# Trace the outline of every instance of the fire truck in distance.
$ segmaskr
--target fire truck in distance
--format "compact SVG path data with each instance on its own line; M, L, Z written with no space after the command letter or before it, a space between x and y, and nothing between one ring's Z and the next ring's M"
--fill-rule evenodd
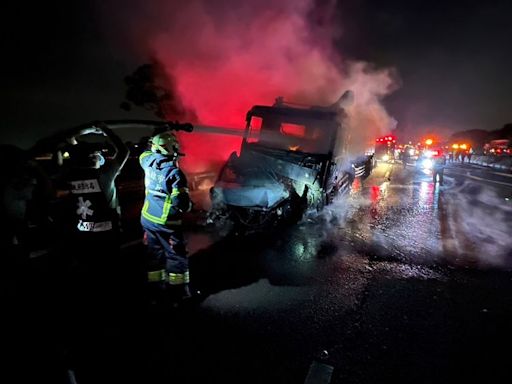
M388 135L381 137L377 138L375 142L375 149L374 156L377 161L387 162L395 160L395 155L397 144L397 138L393 135Z
M493 140L488 143L484 144L484 154L492 156L503 156L512 155L512 144L510 140L506 139L500 139L498 140Z
M226 213L235 223L249 229L257 229L283 221L296 222L308 208L319 209L332 201L335 196L349 189L355 177L365 177L371 172L372 158L363 154L356 159L351 158L348 154L347 134L344 123L346 116L344 108L352 101L353 95L351 91L347 91L332 106L301 106L288 103L279 97L273 106L256 105L249 110L246 117L246 127L239 155L234 151L221 171L211 193L214 211Z

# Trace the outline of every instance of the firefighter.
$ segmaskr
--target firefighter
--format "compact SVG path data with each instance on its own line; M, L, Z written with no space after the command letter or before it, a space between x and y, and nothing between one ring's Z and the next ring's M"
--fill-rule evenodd
M446 165L446 158L444 154L441 150L438 150L436 155L433 158L433 181L434 185L439 179L439 185L441 186L443 185L444 177L444 169Z
M115 180L128 158L129 151L124 142L106 126L99 124L99 127L86 128L69 134L68 141L74 144L69 149L68 167L64 174L59 194L60 206L58 218L63 236L63 249L61 249L61 260L65 269L71 272L72 285L81 293L89 294L88 289L113 288L119 272L120 211L117 195ZM78 142L75 138L89 134L106 136L114 147L116 153L106 159L97 145L87 142Z
M148 270L147 281L151 287L163 288L166 295L174 302L179 302L191 296L189 285L189 269L186 246L181 226L182 215L191 210L191 202L188 192L186 177L178 165L178 157L184 155L179 152L179 144L174 134L168 131L155 135L151 140L151 150L143 152L140 156L140 163L145 173L145 191L146 195L141 214L141 223L144 230L144 240L147 247L148 261Z

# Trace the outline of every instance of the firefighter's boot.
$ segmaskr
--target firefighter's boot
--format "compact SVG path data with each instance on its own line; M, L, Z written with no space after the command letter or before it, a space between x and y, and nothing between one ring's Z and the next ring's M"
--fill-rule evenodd
M184 284L172 285L168 284L167 289L168 299L173 305L178 306L182 304L192 298L193 296L190 289L189 284Z
M166 302L166 287L164 283L146 283L146 299L149 304L154 305L160 305Z

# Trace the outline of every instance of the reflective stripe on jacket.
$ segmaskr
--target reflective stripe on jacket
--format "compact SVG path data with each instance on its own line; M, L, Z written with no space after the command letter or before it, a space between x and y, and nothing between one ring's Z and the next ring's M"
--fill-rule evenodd
M118 213L112 206L99 180L99 171L92 169L82 169L80 170L75 170L68 179L71 195L70 218L73 222L72 225L74 229L83 232L102 232L111 230L117 227Z
M147 275L148 282L152 283L163 282L167 282L171 285L178 285L187 284L190 282L190 278L189 271L182 273L166 273L165 269L158 269L160 270L149 271Z
M140 163L145 173L145 199L142 211L142 216L146 219L156 224L169 225L176 224L183 212L187 212L190 208L190 199L188 194L187 181L185 176L176 163L166 156L148 151L140 155Z

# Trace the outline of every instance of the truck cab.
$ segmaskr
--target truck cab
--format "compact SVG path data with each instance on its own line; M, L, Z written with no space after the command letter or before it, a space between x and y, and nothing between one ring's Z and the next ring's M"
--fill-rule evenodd
M279 97L273 106L256 105L249 110L246 117L246 126L240 154L233 152L222 170L212 190L213 208L225 209L236 222L248 227L259 227L283 220L297 221L308 208L319 209L330 202L339 193L348 189L354 178L354 169L346 154L346 134L345 123L346 115L343 105L345 94L338 102L328 107L296 105L286 103Z

